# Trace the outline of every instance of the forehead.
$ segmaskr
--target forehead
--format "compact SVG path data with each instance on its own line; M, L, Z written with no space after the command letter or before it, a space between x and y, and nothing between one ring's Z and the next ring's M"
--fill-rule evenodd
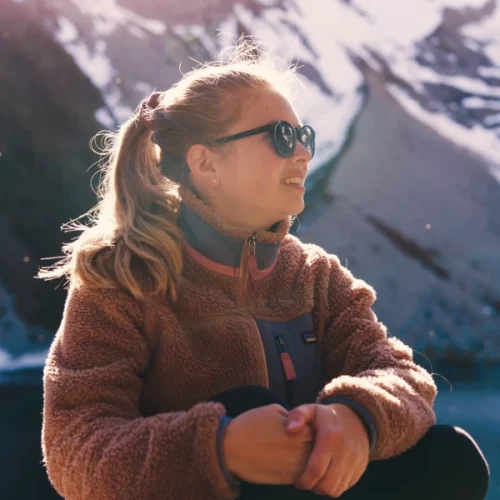
M243 100L240 117L237 122L231 127L231 131L235 131L249 129L257 127L281 120L287 121L296 127L302 124L290 102L278 92L273 90L262 90Z

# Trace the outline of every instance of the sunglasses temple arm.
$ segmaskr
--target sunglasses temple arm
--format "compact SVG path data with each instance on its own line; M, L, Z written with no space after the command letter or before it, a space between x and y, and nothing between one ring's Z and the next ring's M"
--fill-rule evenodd
M215 140L216 143L225 143L236 140L246 137L259 134L268 131L275 126L274 125L270 126L269 124L264 126L260 127L243 132L226 137L219 139Z

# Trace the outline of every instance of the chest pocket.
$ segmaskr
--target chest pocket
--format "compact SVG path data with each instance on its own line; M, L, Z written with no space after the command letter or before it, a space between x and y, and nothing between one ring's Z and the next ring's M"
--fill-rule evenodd
M311 313L307 313L299 317L285 322L273 322L265 320L257 320L264 345L269 376L270 389L281 397L291 407L306 403L313 403L322 386L322 370L321 361Z

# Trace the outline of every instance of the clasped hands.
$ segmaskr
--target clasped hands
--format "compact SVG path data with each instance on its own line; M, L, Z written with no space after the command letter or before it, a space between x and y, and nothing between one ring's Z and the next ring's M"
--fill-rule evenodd
M300 432L307 424L311 427L314 437L313 447L304 471L293 485L299 489L310 490L319 495L326 495L337 498L357 483L367 468L369 457L369 443L368 434L361 420L352 409L345 405L333 403L329 405L313 404L306 404L293 409L288 414L286 427L288 433Z
M327 405L315 404L305 404L288 411L282 405L274 404L252 409L239 415L228 424L224 441L224 455L227 468L235 476L241 480L253 483L283 485L294 485L297 489L310 490L319 495L326 495L336 498L356 484L364 473L368 464L369 454L369 442L368 435L363 423L353 410L346 405L335 403Z

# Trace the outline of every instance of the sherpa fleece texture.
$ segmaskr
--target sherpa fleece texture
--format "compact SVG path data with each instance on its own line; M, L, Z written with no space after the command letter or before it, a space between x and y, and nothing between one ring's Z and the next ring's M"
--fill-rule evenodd
M217 500L237 498L240 489L227 483L217 460L216 437L225 406L207 400L221 391L246 384L269 386L264 350L255 318L285 321L311 311L324 367L324 386L316 401L333 396L346 397L366 407L375 420L379 437L369 459L378 460L398 455L415 444L436 421L432 407L437 389L430 374L413 362L411 349L395 338L388 338L385 326L379 322L372 309L376 292L339 263L339 259L315 245L303 243L288 233L290 222L285 220L275 231L258 234L259 241L279 241L281 245L276 265L270 274L258 280L250 278L245 291L240 285L240 278L217 274L186 255L178 302L174 306L158 298L139 303L125 291L116 289L71 288L61 325L52 344L44 369L44 402L42 440L44 459L52 486L67 500L143 500L169 498L181 500ZM250 235L230 227L194 196L184 191L182 200L224 234L245 239Z

